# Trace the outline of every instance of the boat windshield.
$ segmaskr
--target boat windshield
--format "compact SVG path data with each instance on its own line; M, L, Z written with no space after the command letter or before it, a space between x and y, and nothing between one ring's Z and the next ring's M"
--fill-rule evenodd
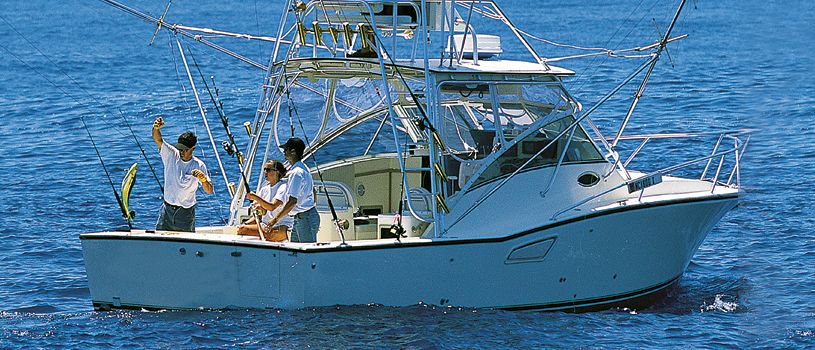
M575 110L575 106L558 85L554 84L486 83L471 83L449 82L441 85L440 93L441 109L438 114L440 118L440 133L450 152L455 156L462 159L473 160L481 159L498 150L505 144L529 128L532 123L555 112Z
M439 93L440 97L437 127L446 147L444 154L445 171L456 179L448 187L448 194L453 194L463 188L474 175L481 174L475 183L479 184L504 175L511 173L541 150L551 140L570 125L578 105L572 101L558 83L447 82L440 85ZM604 160L583 129L578 127L575 132L564 162ZM532 168L555 163L560 152L566 144L567 137L562 137L558 142L541 152L526 168ZM488 165L484 163L485 158L497 152L503 154ZM527 132L534 124L541 128L536 132ZM523 134L525 139L516 143L512 141ZM478 170L487 165L483 173ZM506 145L513 145L505 151ZM410 106L407 110L416 109Z
M523 171L556 164L568 142L568 148L563 156L563 164L575 163L605 161L601 154L580 125L575 126L570 142L568 136L571 132L567 133L553 142L557 136L575 122L574 116L570 114L549 123L512 145L496 159L485 168L474 182L473 187L513 173L525 164Z

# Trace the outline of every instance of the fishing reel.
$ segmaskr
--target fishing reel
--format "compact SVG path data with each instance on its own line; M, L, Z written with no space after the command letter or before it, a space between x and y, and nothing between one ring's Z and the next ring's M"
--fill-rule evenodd
M336 225L341 229L344 231L344 230L348 230L350 228L350 224L348 220L344 219L337 219L339 220L335 221Z
M424 131L428 128L427 127L423 119L416 117L418 118L414 118L412 122L419 130L423 132Z
M408 237L405 235L406 231L403 226L399 223L393 223L395 224L391 225L390 230L389 229L390 234L396 237L398 242L399 241L403 238Z
M230 157L234 157L236 151L232 145L227 141L222 141L222 143L221 143L223 148Z
M258 216L259 217L264 216L267 212L267 210L259 206L250 209L251 213Z
M232 144L231 144L227 141L222 141L222 144L221 142L223 148L230 157L233 157L237 156L239 164L243 164L244 160L244 156L243 155L240 151L236 151Z

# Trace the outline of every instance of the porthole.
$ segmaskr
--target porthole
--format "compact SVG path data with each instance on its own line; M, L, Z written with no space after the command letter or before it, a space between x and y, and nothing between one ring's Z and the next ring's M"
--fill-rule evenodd
M593 172L585 172L579 176L577 180L580 185L586 187L590 187L595 185L599 182L600 178L599 175Z

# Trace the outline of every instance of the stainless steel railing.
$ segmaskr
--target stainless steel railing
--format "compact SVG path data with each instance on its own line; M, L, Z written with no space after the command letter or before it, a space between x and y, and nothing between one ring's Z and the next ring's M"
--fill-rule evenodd
M739 168L741 159L749 142L751 130L746 129L716 133L709 132L701 133L683 133L639 135L629 136L622 138L628 140L643 140L623 164L627 166L651 139L679 138L689 138L719 134L719 137L710 155L694 159L675 165L656 170L643 176L647 177L659 175L667 175L674 171L702 162L708 161L699 180L704 180L714 159L718 159L718 165L714 176L708 179L712 183L710 191L712 194L719 183L718 179L727 156L733 154L734 160L728 179L723 185L736 188L740 187L740 181ZM579 201L555 213L550 220L556 220L558 216L582 205L628 185L630 182L624 182L618 185L605 190L599 193ZM723 151L719 150L723 139L730 139L734 141L734 147ZM748 135L744 142L739 139L740 135ZM640 190L639 199L640 201L646 188Z

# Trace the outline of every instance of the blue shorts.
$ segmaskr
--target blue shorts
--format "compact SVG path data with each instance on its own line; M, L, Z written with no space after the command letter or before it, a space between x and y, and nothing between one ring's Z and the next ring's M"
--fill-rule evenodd
M319 229L320 221L319 213L317 211L315 206L307 211L294 215L294 222L290 236L290 242L316 242L316 237L318 229Z
M166 202L164 202L161 207L158 219L156 225L156 230L170 231L195 232L195 205L189 208L172 205Z

